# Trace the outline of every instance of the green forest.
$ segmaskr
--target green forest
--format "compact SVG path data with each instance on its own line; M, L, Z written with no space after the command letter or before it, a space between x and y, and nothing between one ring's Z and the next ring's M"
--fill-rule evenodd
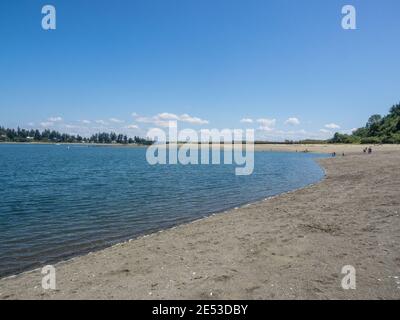
M350 143L373 144L393 144L400 143L400 104L396 104L390 108L389 114L382 116L378 114L372 115L368 120L365 126L354 131L351 135L345 134L335 133L334 137L327 142L333 143Z
M35 130L29 130L17 128L16 130L2 127L0 127L0 142L32 142L55 143L88 143L111 144L128 144L149 145L153 143L153 141L135 136L131 138L126 135L121 134L117 134L113 132L109 133L103 132L94 134L89 137L83 137L79 135L72 135L52 130L47 129L43 131Z

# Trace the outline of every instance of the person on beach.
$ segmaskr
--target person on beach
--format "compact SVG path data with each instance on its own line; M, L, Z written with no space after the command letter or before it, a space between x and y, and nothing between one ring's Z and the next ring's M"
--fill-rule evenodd
M336 156L336 152L333 152L332 155L332 157L335 157Z
M371 154L372 152L372 148L370 146L368 149L368 154Z

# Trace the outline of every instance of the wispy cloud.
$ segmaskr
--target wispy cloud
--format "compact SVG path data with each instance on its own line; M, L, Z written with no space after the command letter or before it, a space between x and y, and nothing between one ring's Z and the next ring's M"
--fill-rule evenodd
M179 120L179 116L175 115L177 114L167 113L161 113L155 116L156 119L169 120Z
M259 130L268 131L272 131L276 123L276 119L260 118L261 119L257 119L257 121L260 125Z
M323 129L318 130L323 133L329 134L333 134L332 133L330 130L324 129Z
M137 119L136 117L136 122L150 124L161 127L168 127L169 125L169 121L167 120L161 120L154 117L138 117Z
M330 124L326 124L325 127L325 128L332 129L340 129L340 126L334 123L328 123Z
M62 117L56 116L58 117L52 117L48 118L48 121L51 122L61 122L63 120Z
M91 121L89 120L81 120L80 122L84 124L91 124Z
M242 123L253 123L253 119L249 118L244 118L239 121Z
M140 123L147 123L163 127L167 127L170 125L170 121L178 121L195 125L202 125L207 124L210 122L207 120L205 120L198 117L194 117L187 114L178 115L171 113L160 113L156 115L151 117L138 117L137 116L136 121Z
M127 126L123 127L126 129L139 129L139 126L132 124Z
M185 122L193 124L201 125L202 124L208 124L209 122L208 120L204 120L200 118L196 117L189 116L188 114L184 114L179 117L179 121Z
M40 125L41 127L46 128L52 127L54 126L54 122L41 122Z
M124 121L116 118L110 118L109 121L113 123L124 123Z

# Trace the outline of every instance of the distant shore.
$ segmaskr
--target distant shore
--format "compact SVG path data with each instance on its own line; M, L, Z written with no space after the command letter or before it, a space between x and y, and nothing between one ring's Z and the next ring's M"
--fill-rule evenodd
M108 143L81 143L73 142L69 143L57 142L0 142L0 144L7 145L50 145L59 146L57 145L66 146L77 146L98 147L102 146L107 147L147 147L147 145L139 144L120 144L114 143L116 144Z
M360 154L364 148L371 146L373 150L386 151L400 151L400 144L382 144L378 145L350 144L278 144L258 143L254 145L254 151L264 151L287 152L302 152L321 153L330 154L334 152L338 155L347 154ZM64 143L42 142L0 142L0 144L14 144L37 145L51 145L74 146L102 147L128 147L141 148L148 147L147 145L133 144L117 144L95 143ZM213 146L223 148L225 145L217 145L219 144Z
M258 202L246 206L124 243L87 255L57 264L57 291L46 291L41 288L41 270L35 270L13 277L0 280L0 299L242 299L398 299L400 295L399 245L400 241L400 150L387 150L387 146L377 146L371 155L364 154L358 149L346 149L350 156L323 159L319 160L327 175L323 181L315 185ZM353 265L357 271L357 290L345 290L341 287L342 267L346 265ZM294 151L290 148L278 151Z

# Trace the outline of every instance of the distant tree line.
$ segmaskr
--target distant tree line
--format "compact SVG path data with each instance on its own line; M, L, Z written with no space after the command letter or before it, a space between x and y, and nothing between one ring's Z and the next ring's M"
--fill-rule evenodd
M153 143L153 141L135 136L132 138L122 134L117 134L113 132L109 133L103 132L94 134L89 137L83 137L79 135L72 135L52 130L47 129L43 131L36 130L30 129L32 130L20 129L19 127L16 129L5 128L0 126L0 142L42 142L65 143L88 143L111 144L130 144L149 145Z
M354 131L351 135L336 133L333 138L328 141L331 143L351 143L374 144L378 144L382 143L393 144L400 143L400 104L395 104L390 110L388 115L382 117L381 115L376 114L371 116L365 126Z

